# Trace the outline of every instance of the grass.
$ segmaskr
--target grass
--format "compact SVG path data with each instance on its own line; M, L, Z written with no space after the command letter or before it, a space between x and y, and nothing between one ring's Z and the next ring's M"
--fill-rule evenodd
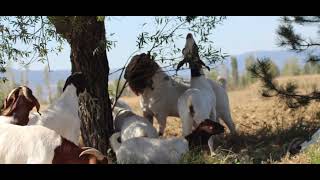
M279 164L302 163L320 163L320 156L319 147L294 156L289 154L288 150L291 143L295 138L299 138L308 139L320 126L320 122L319 103L314 102L307 107L294 110L289 109L276 98L263 98L260 94L260 84L256 83L244 89L228 92L232 116L239 133L238 137L231 137L229 133L215 140L215 156L211 157L209 153L206 149L200 149L192 150L182 158L181 163L202 164L253 164L264 164L275 163ZM306 76L286 77L282 77L278 79L279 83L294 81L301 87L300 92L306 92L311 91L315 83L319 89L320 75L304 75ZM168 137L173 136L181 136L181 124L179 118L169 117L167 123L167 128L164 135ZM139 105L139 97L122 97L122 99L130 105L136 113L141 115L141 111ZM155 127L158 128L158 125L155 120Z

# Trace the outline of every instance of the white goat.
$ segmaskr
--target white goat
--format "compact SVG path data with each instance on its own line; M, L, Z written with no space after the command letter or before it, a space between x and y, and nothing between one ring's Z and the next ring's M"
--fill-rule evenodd
M79 93L84 91L87 86L85 78L82 73L75 73L70 76L67 79L64 87L63 92L60 97L45 110L41 112L41 116L35 113L30 113L29 120L30 118L28 125L41 125L53 130L67 139L78 145L79 144L80 130L80 125L81 121L78 115L79 104L78 103L78 97Z
M188 135L184 137L178 138L172 138L164 139L160 138L140 137L132 138L125 141L120 142L120 138L121 134L118 132L113 134L110 138L110 143L113 150L116 154L117 162L120 163L128 163L161 164L178 163L182 156L189 151L189 147L193 147L208 143L209 138L213 135L224 132L224 127L219 124L214 122L210 120L205 120Z
M185 136L191 133L192 125L198 126L202 122L207 119L215 121L219 119L216 118L216 96L202 69L202 67L204 64L200 59L198 52L198 48L191 34L190 33L187 35L185 48L183 50L184 59L180 62L177 67L177 72L180 68L180 67L186 63L190 63L191 75L191 84L190 88L181 95L178 101L178 106L179 114L182 120L183 124L183 135Z
M133 113L130 109L123 108L116 106L115 106L113 111L114 123L115 131L117 132L121 131L121 141L123 142L129 139L136 137L144 137L157 138L158 134L156 130L150 122L146 119Z
M115 106L118 107L126 109L132 111L132 108L124 101L120 99L118 99ZM113 106L115 99L115 97L110 96L111 103Z
M93 148L82 148L82 149L71 142L65 139L60 135L54 131L45 127L36 125L32 126L24 126L2 123L4 124L0 124L0 164L50 164L79 163L83 164L90 163L96 163L97 160L104 160L105 158L99 151Z
M154 138L140 137L129 139L125 141L120 144L118 140L120 136L120 133L114 133L110 138L110 143L113 150L116 153L117 163L122 164L173 164L178 163L181 158L183 154L187 153L189 149L187 140L183 138L176 138L162 139Z
M179 114L177 106L178 100L179 98L190 86L176 81L169 76L158 66L156 71L151 78L152 82L152 87L148 86L141 91L135 92L137 95L141 94L140 105L143 112L143 116L153 123L153 117L155 117L159 124L159 134L162 136L166 127L167 116L179 117ZM231 116L230 112L228 96L226 90L218 83L214 81L207 79L216 95L216 105L217 119L220 118L226 123L232 134L236 133L234 125ZM134 62L142 56L146 54L141 54L133 57L131 62ZM126 69L126 74L131 74L130 69ZM141 78L141 81L146 81L146 79ZM157 63L153 61L152 63Z

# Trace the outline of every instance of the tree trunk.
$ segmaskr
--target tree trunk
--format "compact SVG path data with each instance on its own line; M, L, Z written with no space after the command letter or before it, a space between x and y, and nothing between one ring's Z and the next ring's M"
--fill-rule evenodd
M78 16L76 17L62 17L70 19L64 20L70 23L59 23L58 18L57 17L49 18L54 24L58 33L62 33L62 37L65 37L69 43L71 48L71 52L70 56L72 65L72 72L82 72L87 76L89 87L87 90L88 94L81 95L79 99L80 110L79 114L82 122L81 125L81 131L84 145L96 148L106 154L109 143L108 139L113 131L113 123L111 110L111 106L107 89L108 89L108 77L109 69L106 51L106 40L105 25L103 21L97 21L97 16Z

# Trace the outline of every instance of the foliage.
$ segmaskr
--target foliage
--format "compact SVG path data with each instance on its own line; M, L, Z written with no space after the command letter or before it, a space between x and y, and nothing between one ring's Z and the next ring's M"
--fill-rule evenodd
M277 96L281 99L291 108L296 108L308 105L312 101L320 101L320 91L315 88L312 92L306 94L302 94L298 92L298 88L296 84L291 82L281 86L277 84L274 79L276 77L270 73L270 62L267 58L263 60L258 62L250 67L250 71L254 77L259 78L263 83L264 88L262 92L265 97L270 97ZM284 16L280 25L277 31L278 37L278 45L283 47L287 47L292 50L297 52L301 52L307 50L319 47L320 43L318 39L315 39L304 37L296 32L293 25L312 25L319 26L320 22L320 16ZM308 60L312 62L316 62L320 60L319 55L314 54L310 54ZM290 69L296 69L290 73L298 74L297 66ZM310 71L310 67L304 67L305 71L308 72ZM320 34L320 31L317 32Z
M291 76L295 76L301 74L301 70L299 66L298 59L296 58L291 58L287 60L282 71L283 76L284 75Z
M212 45L213 43L209 38L217 24L221 24L221 22L227 17L221 16L156 16L155 21L156 31L153 33L147 32L143 32L138 36L137 45L140 50L149 47L148 52L152 54L157 59L162 62L166 62L173 66L176 59L180 59L181 55L182 47L177 46L177 42L179 42L179 39L185 39L186 35L186 32L192 32L194 36L197 40L197 44L199 48L200 55L204 57L210 63L214 63L219 60L220 60L227 56L223 54L222 55L221 50L214 49ZM143 26L147 26L146 22Z
M238 86L239 82L239 76L238 65L237 58L235 57L231 57L231 61L232 73L233 86Z
M44 62L48 60L47 55L50 52L61 52L62 48L63 41L61 37L57 34L54 28L47 18L42 16L0 16L0 36L1 34L0 43L0 72L5 72L5 64L10 60L20 63L24 65L27 65L35 61L39 61ZM54 40L58 43L51 44L49 43ZM22 47L18 45L18 42L22 44Z
M271 73L270 68L270 59L265 58L265 59L258 60L258 61L248 68L248 69L251 73L253 77L258 78L262 81L263 85L262 95L265 97L271 97L278 96L291 108L297 108L299 107L308 105L312 100L319 101L320 101L320 92L316 89L314 89L312 93L306 94L300 94L297 89L298 89L297 85L294 83L290 82L284 85L278 85L276 81L274 80L275 76Z

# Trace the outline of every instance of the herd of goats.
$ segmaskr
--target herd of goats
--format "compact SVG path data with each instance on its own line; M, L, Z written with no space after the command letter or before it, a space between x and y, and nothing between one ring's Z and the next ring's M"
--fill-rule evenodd
M190 84L185 84L172 79L152 58L149 54L142 53L133 57L127 67L124 77L128 82L131 89L136 95L141 95L140 104L144 116L136 115L129 105L120 100L111 102L115 105L113 109L114 127L115 133L109 138L111 147L116 156L117 163L122 164L130 163L159 164L179 163L183 155L187 153L191 147L206 145L213 154L214 137L225 132L224 126L220 124L220 118L226 124L232 136L236 136L237 132L231 116L228 97L226 89L226 80L218 77L218 82L206 78L203 68L208 68L200 58L197 46L190 32L186 38L186 43L182 52L183 56L177 67L177 71L185 64L189 65L191 72ZM79 95L85 91L87 85L85 74L78 72L68 77L63 88L63 94L45 110L39 113L40 105L36 97L32 93L31 89L26 86L20 86L12 90L4 100L0 118L0 164L82 164L111 163L105 155L93 147L81 147L79 141L81 135L80 126L81 121L78 114L79 106ZM164 138L163 136L168 116L180 117L182 124L182 137L174 137ZM159 132L153 125L154 116L159 124ZM312 139L319 139L320 131L314 135ZM302 149L314 141L302 143ZM35 106L38 112L30 112Z

